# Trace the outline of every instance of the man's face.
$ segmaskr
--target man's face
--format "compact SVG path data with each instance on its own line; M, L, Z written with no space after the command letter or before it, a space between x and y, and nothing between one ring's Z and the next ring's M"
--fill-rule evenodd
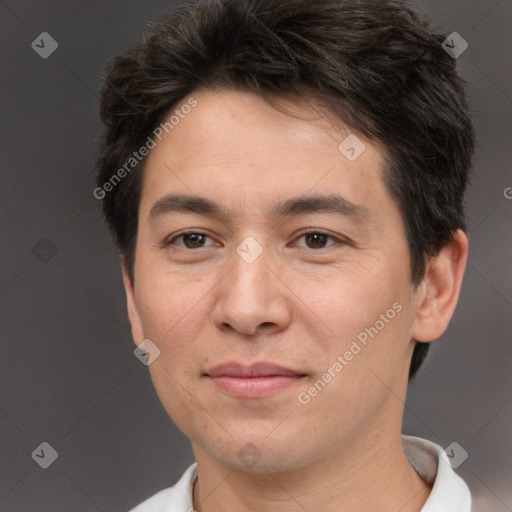
M209 456L231 467L271 470L301 467L357 446L358 441L379 432L399 432L417 311L422 288L415 292L410 281L408 248L401 216L382 179L383 158L380 148L360 137L366 148L355 160L360 147L350 138L340 151L337 146L352 132L292 103L280 102L299 116L285 115L251 93L231 91L194 93L197 103L151 151L145 170L140 207L133 290L126 278L132 333L137 344L148 337L162 352L149 368L157 392L168 414L191 440L197 457ZM277 365L291 372L268 371L274 376L241 378L212 370L219 365L232 362L246 367L261 362ZM188 201L189 196L199 197L215 206Z

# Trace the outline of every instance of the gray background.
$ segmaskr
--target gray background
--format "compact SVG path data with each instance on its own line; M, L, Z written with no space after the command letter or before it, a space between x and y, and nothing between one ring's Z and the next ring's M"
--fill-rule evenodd
M147 22L158 18L176 3L171 1L31 1L9 0L0 3L0 112L1 175L0 190L0 317L2 354L0 360L0 509L5 512L61 512L125 511L158 490L174 483L193 459L189 443L168 418L157 399L146 368L134 357L116 254L99 217L97 200L92 195L96 139L101 131L97 104L102 72L109 57L140 38ZM512 244L511 203L503 193L511 184L511 41L512 1L427 0L417 3L443 30L459 32L469 43L469 48L458 60L458 66L469 83L468 92L478 134L479 145L469 203L471 254L459 305L448 331L434 346L428 363L409 390L403 432L428 438L445 447L456 440L470 455L458 470L473 490L476 510L512 511L512 388L509 376L512 364ZM46 471L38 466L30 454L45 440L58 451L59 457ZM56 39L60 47L47 59L42 59L30 45L45 30Z

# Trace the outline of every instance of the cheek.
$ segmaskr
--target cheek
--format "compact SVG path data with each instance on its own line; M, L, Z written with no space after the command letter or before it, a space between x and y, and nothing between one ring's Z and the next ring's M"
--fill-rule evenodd
M187 344L200 329L208 310L205 306L208 302L208 286L200 279L183 280L175 274L168 274L155 272L154 275L148 276L141 280L142 286L136 290L137 303L145 336L151 339L162 349L179 349L181 345Z
M364 272L357 272L352 269L335 269L330 275L315 279L303 279L297 286L300 291L300 297L304 304L321 319L329 328L333 337L337 337L339 341L347 340L379 319L379 315L386 312L397 299L397 288L384 278L386 274L377 269L368 270L369 264Z
M350 317L340 321L340 329L346 333L340 342L329 345L328 363L317 367L318 373L303 390L302 400L311 400L305 407L313 416L322 417L326 423L333 425L333 429L348 429L344 435L351 436L350 430L367 423L378 411L386 400L397 396L398 391L390 392L401 378L404 355L408 345L404 332L406 328L407 321L404 310L397 313L391 306L387 317L388 323L380 319L380 313L374 316L370 321L366 321L366 313L357 317ZM388 308L382 308L384 316Z
M137 298L144 336L152 340L160 350L160 355L148 368L156 391L165 409L182 430L196 416L201 418L201 411L190 398L191 384L197 379L200 365L198 341L201 337L200 331L211 308L206 294L208 289L201 280L188 280L182 283L176 276L163 273L159 275L155 271L155 277L146 275L141 281L142 285L137 291Z
M155 343L160 350L160 356L148 367L156 391L165 409L180 429L184 430L196 418L202 418L204 412L190 396L198 396L196 388L201 373L208 365L211 349L207 343L212 339L204 331L208 328L212 307L212 294L207 292L213 287L204 280L195 279L179 284L174 277L170 279L159 279L152 283L148 279L148 285L141 293L144 335Z
M311 308L330 329L329 344L324 338L321 342L328 358L328 363L324 369L318 367L319 371L325 371L337 361L338 356L342 357L343 370L336 374L334 389L344 380L345 392L340 388L339 393L345 396L348 389L355 391L368 388L368 379L376 381L378 374L384 380L390 378L404 360L404 353L408 348L411 317L410 298L406 282L407 276L394 275L389 269L379 269L375 264L373 272L361 273L344 273L342 278L315 284L311 283L309 289L309 301L316 306ZM319 340L312 328L312 339Z

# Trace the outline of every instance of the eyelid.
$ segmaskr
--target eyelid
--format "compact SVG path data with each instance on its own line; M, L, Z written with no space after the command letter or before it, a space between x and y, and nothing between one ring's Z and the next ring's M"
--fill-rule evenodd
M321 234L333 239L338 243L348 243L348 240L341 237L336 236L322 229L316 228L304 228L297 233L293 240L294 243L299 239L308 234ZM326 249L336 244L332 244L326 247L318 249L313 250L318 251L322 249Z
M322 229L316 228L305 228L296 233L293 239L293 244L299 239L308 234L321 234L333 239L337 243L348 243L348 240L334 235ZM193 229L189 229L174 234L166 238L161 245L162 249L174 244L174 242L178 239L188 234L196 234L204 236L214 241L214 238L207 233L199 229L195 230ZM212 246L210 245L193 249L177 246L178 248L186 250L196 250ZM332 244L326 247L318 249L313 249L316 251L330 247L336 244ZM307 249L307 247L302 247Z
M165 248L171 245L175 245L174 242L181 237L190 234L196 234L201 235L214 240L212 236L205 232L201 230L197 229L190 229L173 234L165 239L161 244L161 248ZM191 249L184 247L176 246L180 249L189 250L195 250L205 248L210 246L199 247L195 249Z

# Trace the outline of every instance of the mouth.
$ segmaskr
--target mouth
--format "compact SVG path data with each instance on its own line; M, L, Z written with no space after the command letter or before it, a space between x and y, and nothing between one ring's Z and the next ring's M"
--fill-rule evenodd
M240 364L235 362L231 362L216 366L204 374L219 389L225 393L238 398L260 398L272 395L302 380L307 375L302 372L265 362L257 363L249 366Z

